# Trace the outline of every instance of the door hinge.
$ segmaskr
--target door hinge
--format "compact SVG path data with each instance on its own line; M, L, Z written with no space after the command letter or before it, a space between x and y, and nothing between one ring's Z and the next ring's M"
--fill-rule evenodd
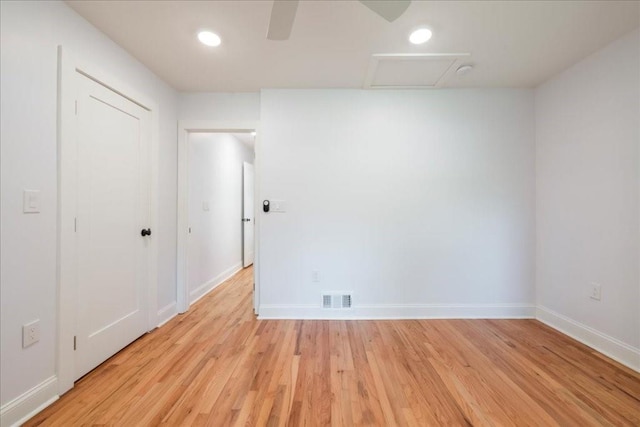
M192 232L191 227L189 227L188 230L189 234Z
M78 103L76 99L75 101L75 115L77 115L78 109Z
M77 218L74 218L74 232L77 232Z
M77 340L76 338L78 337L74 336L73 341L73 346L74 352L77 348Z

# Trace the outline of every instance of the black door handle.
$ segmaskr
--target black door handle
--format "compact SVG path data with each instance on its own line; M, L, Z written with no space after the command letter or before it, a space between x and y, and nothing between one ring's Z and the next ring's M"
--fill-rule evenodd
M150 236L151 234L151 229L149 228L147 229L142 229L141 232L141 236L145 237L146 236Z

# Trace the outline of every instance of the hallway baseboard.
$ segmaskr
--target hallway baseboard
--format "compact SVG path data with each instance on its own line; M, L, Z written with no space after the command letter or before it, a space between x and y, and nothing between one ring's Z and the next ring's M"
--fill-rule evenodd
M50 405L58 399L57 377L54 375L16 398L7 403L0 408L0 426L18 426L20 425Z
M242 262L240 261L221 273L217 276L213 278L199 286L197 288L190 292L190 304L193 304L206 295L222 283L234 275L242 269Z

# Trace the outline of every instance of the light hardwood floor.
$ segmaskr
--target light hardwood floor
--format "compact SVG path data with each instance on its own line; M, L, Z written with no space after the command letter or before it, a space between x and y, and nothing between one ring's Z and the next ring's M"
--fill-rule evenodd
M252 269L244 270L194 305L188 313L139 339L79 381L72 390L26 425L120 425L124 426L173 425L289 425L293 426L394 425L434 426L439 425L534 425L539 426L640 425L640 375L534 320L311 321L259 321L254 318L251 301Z

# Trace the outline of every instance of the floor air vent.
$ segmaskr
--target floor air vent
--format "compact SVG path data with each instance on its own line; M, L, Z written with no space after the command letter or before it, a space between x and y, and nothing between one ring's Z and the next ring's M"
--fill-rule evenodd
M342 295L342 308L351 308L352 301L351 296L352 295Z
M352 306L352 294L322 294L322 307L325 309L350 309Z

